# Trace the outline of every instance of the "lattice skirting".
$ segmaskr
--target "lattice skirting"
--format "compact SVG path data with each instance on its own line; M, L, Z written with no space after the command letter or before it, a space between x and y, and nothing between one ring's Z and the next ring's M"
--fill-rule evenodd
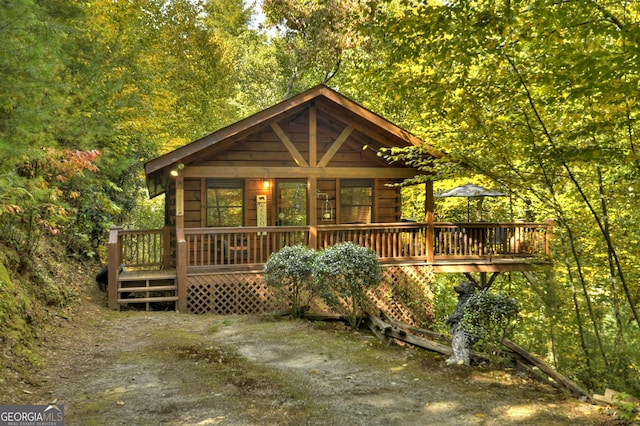
M264 314L286 309L286 302L279 300L269 292L261 272L220 272L187 276L187 311L197 314ZM383 280L378 287L370 292L370 297L376 306L394 319L416 325L428 324L433 318L432 306L433 294L430 285L434 276L432 267L415 265L399 266L383 266Z
M383 280L378 287L368 293L370 298L376 306L390 317L395 320L418 326L426 326L434 320L433 307L434 296L431 285L435 277L432 266L426 265L393 265L383 267Z
M186 305L189 312L197 314L211 313L216 314L260 314L272 312L278 308L277 303L270 294L263 279L262 272L226 272L187 276L187 300Z

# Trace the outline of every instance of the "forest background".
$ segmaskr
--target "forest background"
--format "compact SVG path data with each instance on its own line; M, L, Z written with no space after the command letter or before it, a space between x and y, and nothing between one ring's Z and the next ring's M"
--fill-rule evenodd
M448 155L449 162L437 165L436 192L470 181L509 194L484 203L484 220L503 221L519 218L555 221L552 265L536 271L535 285L516 275L504 274L493 286L516 296L523 306L515 340L591 390L611 388L640 396L639 268L640 260L640 154L637 140L640 90L640 2L620 0L427 0L264 0L262 5L233 0L16 0L0 2L0 314L3 363L20 363L24 368L38 359L33 341L51 311L62 309L77 296L73 286L54 280L46 259L54 257L65 262L104 261L104 245L110 225L143 228L162 226L162 208L145 193L142 165L153 158L322 82L411 132ZM437 221L467 221L467 201L450 199L437 201ZM452 309L451 277L441 276L434 283L441 323ZM384 153L391 159L399 156L426 171L432 170L420 148ZM420 192L409 186L404 192L407 218L421 212Z

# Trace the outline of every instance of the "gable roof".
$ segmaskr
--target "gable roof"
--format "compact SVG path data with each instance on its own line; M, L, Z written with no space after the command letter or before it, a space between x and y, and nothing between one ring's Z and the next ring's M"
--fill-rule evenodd
M358 115L380 130L398 139L415 146L424 145L424 142L409 132L397 126L380 116L324 85L319 85L308 90L208 135L175 150L147 162L144 167L147 175L180 162L202 150L272 119L316 98L323 97L341 106ZM444 155L431 148L428 152L435 157L440 157Z
M319 85L301 93L190 143L149 161L144 165L147 182L151 198L165 191L165 185L160 183L168 174L169 169L180 163L187 164L197 159L201 153L223 142L236 140L251 132L276 122L282 117L295 112L315 101L321 101L339 109L361 123L361 127L374 132L387 142L388 146L425 146L424 142L409 132L399 127L377 114L324 85ZM445 155L428 146L428 153L434 157L441 157Z

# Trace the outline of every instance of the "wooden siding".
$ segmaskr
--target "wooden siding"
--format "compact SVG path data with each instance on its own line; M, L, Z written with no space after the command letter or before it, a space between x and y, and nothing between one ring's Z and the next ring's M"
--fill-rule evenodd
M202 226L202 219L201 214L202 204L206 204L206 197L202 197L201 179L185 179L184 184L184 213L185 227L189 228Z
M195 228L206 227L206 178L184 178L184 222L185 228ZM374 203L373 222L380 223L392 223L400 221L400 212L401 204L399 187L389 186L399 180L379 179L374 181ZM257 226L257 209L256 196L261 195L267 195L267 213L268 221L267 226L273 226L276 220L273 199L273 180L269 180L270 186L265 189L263 185L264 179L252 179L244 179L244 226ZM323 205L326 198L322 195L317 197L316 219L318 224L335 224L339 217L340 205L340 200L338 188L340 180L336 179L318 179L318 192L328 194L329 200L333 208L333 215L330 221L323 220ZM175 192L175 182L172 182L171 189L166 203L170 219L169 224L175 226L176 203Z
M281 131L291 143L306 165L314 168L315 164L310 164L310 133L309 110L305 110L292 117L273 123L271 127L262 128L239 139L229 146L214 146L202 153L199 159L192 162L190 167L246 167L259 165L261 167L288 167L295 168L300 166L282 140L276 131ZM362 150L365 145L375 148L382 146L380 142L354 129L328 163L326 167L340 167L355 168L376 167L389 168L402 167L402 164L390 165L377 155L373 149ZM349 125L343 117L341 122L335 118L317 115L316 161L320 161L325 153L330 150L334 143Z
M383 223L390 223L399 222L401 219L401 201L400 190L398 187L388 186L397 183L398 181L376 179L375 188L375 206L374 222Z

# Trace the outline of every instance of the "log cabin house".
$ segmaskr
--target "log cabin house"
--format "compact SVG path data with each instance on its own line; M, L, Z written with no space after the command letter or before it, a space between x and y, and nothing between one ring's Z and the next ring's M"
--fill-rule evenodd
M112 227L108 244L109 264L108 306L113 309L130 304L172 303L181 312L229 314L269 312L274 306L262 277L263 267L269 255L287 245L302 244L319 249L341 242L350 241L369 247L377 253L384 271L386 287L375 300L383 304L389 302L389 287L408 284L419 292L425 292L434 273L479 273L484 281L487 273L526 271L549 255L550 224L544 223L434 223L433 183L427 183L423 222L402 221L400 187L392 185L416 175L419 171L399 162L390 164L375 153L381 148L424 144L418 138L324 85L320 85L144 164L147 184L151 198L165 194L165 228L156 230L128 230ZM391 314L397 318L411 321L399 302L391 301ZM429 153L435 158L444 155L430 148Z

